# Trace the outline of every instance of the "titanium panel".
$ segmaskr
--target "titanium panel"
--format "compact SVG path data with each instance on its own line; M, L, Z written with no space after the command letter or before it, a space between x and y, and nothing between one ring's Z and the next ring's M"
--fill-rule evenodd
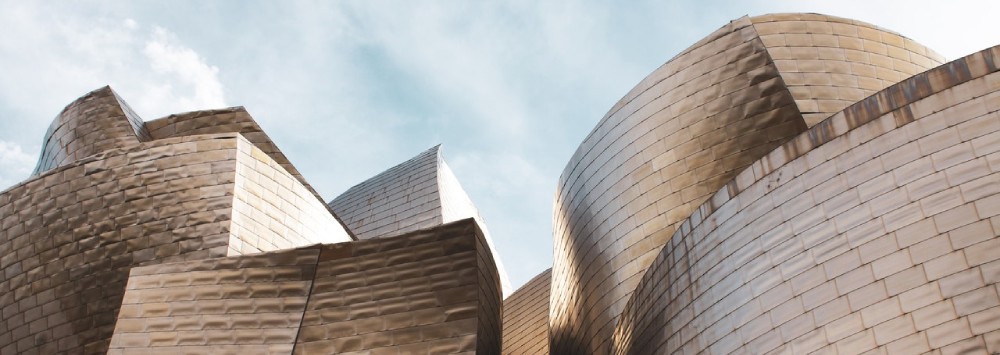
M354 242L321 245L261 254L163 264L132 269L112 340L110 354L243 353L297 354L500 353L500 290L496 270L482 235L472 218L391 238L378 238Z
M221 354L288 354L292 352L316 269L320 248L310 247L300 249L253 255L164 264L132 268L108 354L169 354L188 353Z
M497 266L505 296L512 291L512 287L483 218L442 157L440 144L349 189L328 204L331 208L360 239L389 237L467 218L474 218L485 237Z
M807 128L793 99L749 20L744 17L728 24L666 63L641 82L614 107L583 142L563 172L555 199L554 232L554 258L550 312L551 352L608 354L615 322L644 271L682 220L741 169Z
M615 354L682 353L838 353L991 352L1000 348L1000 300L998 293L1000 262L1000 71L1000 45L965 57L908 79L855 104L816 125L751 165L685 220L643 278L615 329Z
M475 221L468 219L391 238L379 238L322 246L317 271L295 347L295 354L332 353L354 354L367 353L468 353L499 354L501 329L500 286L491 254Z
M57 119L47 141L60 143L42 153L52 157L71 151L52 161L54 167L0 193L0 306L3 310L0 322L0 353L102 353L106 352L125 288L125 283L130 267L172 261L201 259L316 243L352 240L324 205L268 155L237 133L185 136L139 142L132 132L134 114L107 88L99 89L71 104ZM99 129L110 125L126 131L124 135L87 133L86 129ZM85 149L62 150L62 143L71 148L90 140ZM124 122L128 127L111 125L112 119Z
M504 300L503 327L503 354L549 354L548 337L549 293L550 289L551 269L548 269L536 276Z
M609 352L613 325L641 276L679 224L737 173L787 140L837 111L891 84L940 63L940 55L894 33L861 22L816 14L776 14L735 20L678 55L641 82L612 109L584 141L564 171L557 194L554 220L556 257L554 262L551 323L553 352Z
M812 126L833 114L860 100L904 79L942 64L945 59L933 51L899 34L864 22L819 14L771 14L749 18L791 93L808 126Z

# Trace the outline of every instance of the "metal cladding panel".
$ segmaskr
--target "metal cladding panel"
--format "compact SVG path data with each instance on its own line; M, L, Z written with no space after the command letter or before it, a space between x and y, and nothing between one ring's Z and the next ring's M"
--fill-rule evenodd
M278 163L256 146L244 139L240 139L236 157L236 172L231 231L228 254L235 255L285 249L319 243L333 243L353 240L325 204Z
M859 21L818 14L772 14L749 18L793 97L808 126L812 126L835 113L854 103L904 79L942 64L945 59L933 51L896 33Z
M995 353L1000 349L1000 111L1000 45L965 57L908 79L844 109L755 162L684 221L644 275L615 329L615 354L681 353L924 353Z
M130 267L172 261L202 259L331 241L351 240L323 203L265 153L237 133L184 136L140 142L134 137L115 141L114 147L95 143L86 157L63 160L57 166L0 193L0 306L4 310L0 322L0 353L105 353L125 289L125 283ZM54 125L56 133L74 126L72 137L106 137L86 130L105 127L91 122L116 119L133 128L135 115L107 87L93 92L71 104Z
M345 226L360 239L367 239L392 236L439 225L443 223L440 197L437 177L439 145L432 148L357 185L352 187L329 203L330 208L343 220Z
M279 164L286 171L293 176L313 194L318 200L320 197L262 129L243 107L233 107L224 109L205 110L174 114L158 119L145 122L144 126L151 139L161 139L175 137L206 134L229 133L239 133Z
M391 238L381 238L323 246L314 282L294 352L308 354L317 353L472 353L497 354L500 350L500 293L496 270L475 221L469 219Z
M150 139L142 124L142 120L122 101L117 96L110 87L106 86L89 93L71 103L59 114L50 126L44 138L42 151L35 169L32 175L38 175L52 169L104 151Z
M134 268L130 275L122 309L119 314L109 354L154 353L212 353L331 354L466 353L499 354L501 337L499 283L491 255L475 222L469 219L392 238L313 246L262 254L172 263Z
M564 171L556 197L554 212L554 258L550 312L551 347L552 353L608 353L616 320L644 271L682 220L739 171L789 138L805 130L806 126L789 92L749 20L743 17L727 25L657 69L616 105L583 142Z
M291 354L312 284L320 251L317 246L271 253L165 264L133 268L130 274L108 354L174 354L183 353L226 354Z
M236 137L196 136L134 145L128 149L114 149L52 170L0 193L0 270L0 307L6 310L0 328L0 353L103 353L107 348L130 266L157 262L225 256L229 237L229 223L235 177Z
M479 225L496 265L505 295L512 291L512 287L484 220L442 157L440 144L351 188L329 203L331 208L360 239L392 237L401 234L473 217Z
M740 171L788 139L859 100L905 78L939 64L942 58L931 51L897 34L861 22L817 14L776 14L735 20L688 49L652 73L620 101L585 140L565 170L557 194L554 220L556 261L553 266L552 322L553 351L606 353L610 348L611 329L640 277L675 230L676 226Z
M539 354L544 355L549 353L548 340L549 293L550 289L551 270L546 270L536 276L504 300L503 327L503 353L515 355L522 354Z

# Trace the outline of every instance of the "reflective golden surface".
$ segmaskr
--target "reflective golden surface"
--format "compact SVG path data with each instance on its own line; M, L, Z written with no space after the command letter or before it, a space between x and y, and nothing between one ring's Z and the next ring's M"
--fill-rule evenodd
M720 207L712 194L737 191L746 168L773 169L812 146L808 143L830 140L843 130L824 119L840 111L855 128L861 112L877 102L864 98L899 81L940 64L940 56L902 36L858 21L814 14L778 14L734 20L658 68L617 103L580 146L562 174L555 201L554 244L550 314L551 352L556 353L607 353L613 350L640 353L669 350L704 351L726 334L709 327L721 320L712 317L705 323L690 323L690 328L663 328L675 316L682 325L697 319L710 305L738 298L730 294L742 281L701 280L683 270L703 266L690 263L701 262L712 266L733 250L692 249L703 233L687 239L671 239L672 235L692 233L682 221L734 218L725 233L734 233L744 218L758 218L730 207L720 215L709 216L704 206ZM878 96L899 102L925 93L924 88L909 81ZM869 178L873 158L862 153L850 155L859 168L845 175ZM659 311L629 310L639 320L656 319L655 326L635 325L638 320L618 318L629 307L654 303ZM813 219L818 210L796 199L778 210L806 210ZM780 206L801 191L790 188L773 190ZM798 176L784 173L762 188L770 189ZM641 345L633 346L634 328L653 335L642 335ZM775 254L793 253L792 246L774 244ZM741 238L767 231L751 229L738 234ZM812 137L808 142L783 143L795 137ZM675 255L670 265L660 265L663 255ZM862 218L861 208L850 211L850 218ZM731 270L711 275L717 277L739 275ZM798 236L804 229L794 229L787 233ZM661 269L652 277L651 264ZM915 119L905 111L900 119ZM788 326L804 330L802 323ZM694 301L695 309L682 307ZM681 250L695 254L676 255Z
M357 241L242 108L189 112L145 123L107 86L94 91L70 104L53 122L35 176L0 193L0 354L100 353L126 353L229 353L464 352L500 353L501 288L491 248L473 218L385 239Z
M546 270L532 279L504 300L503 307L504 311L503 318L503 354L549 354L548 337L549 294L551 274L551 270Z
M944 353L988 352L1000 348L1000 300L997 296L1000 266L1000 66L1000 47L993 47L908 79L847 108L754 163L685 220L641 281L616 328L613 352L638 354L679 352L690 353L860 353L872 350L890 353L940 351Z
M172 263L133 268L108 354L173 354L185 352L220 354L260 353L287 354L484 353L499 353L500 301L499 283L481 232L473 220L469 219L395 237L315 246L262 254Z

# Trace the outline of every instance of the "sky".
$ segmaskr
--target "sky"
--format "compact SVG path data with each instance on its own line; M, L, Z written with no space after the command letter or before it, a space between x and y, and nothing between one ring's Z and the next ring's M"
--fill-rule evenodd
M1000 1L810 1L800 0L736 1L461 1L98 1L48 2L0 0L0 191L27 178L34 167L46 128L66 104L94 89L110 84L146 121L185 111L243 105L327 202L354 185L441 142L444 157L484 217L515 288L552 265L552 204L558 178L577 146L617 100L653 70L712 31L741 16L781 12L816 12L865 21L900 33L937 51L950 60L1000 43L1000 32L994 24Z

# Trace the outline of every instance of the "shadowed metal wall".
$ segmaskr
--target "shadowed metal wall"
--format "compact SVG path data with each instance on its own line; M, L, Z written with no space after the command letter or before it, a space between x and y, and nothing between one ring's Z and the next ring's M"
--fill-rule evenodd
M500 350L500 290L496 270L483 236L472 218L394 237L316 246L256 255L164 264L132 269L109 354L151 353L174 354L181 352L212 353L330 354L465 353L498 354Z
M815 126L753 164L686 219L643 277L616 328L614 349L617 354L682 353L861 353L872 350L882 353L996 353L1000 345L1000 123L1000 46L973 54L908 79L855 104Z
M331 208L360 239L380 238L392 236L472 217L477 221L494 256L505 296L513 291L508 277L484 220L442 157L440 144L363 182L350 188L328 203Z
M555 255L552 276L550 327L553 353L608 353L615 322L641 277L680 222L745 167L816 122L896 80L932 66L939 56L897 35L860 22L819 15L772 15L734 20L654 71L614 106L580 146L561 176L554 212Z
M504 300L503 307L503 353L515 355L520 354L538 354L543 355L549 353L548 340L549 291L550 287L551 270L546 270L533 278Z

